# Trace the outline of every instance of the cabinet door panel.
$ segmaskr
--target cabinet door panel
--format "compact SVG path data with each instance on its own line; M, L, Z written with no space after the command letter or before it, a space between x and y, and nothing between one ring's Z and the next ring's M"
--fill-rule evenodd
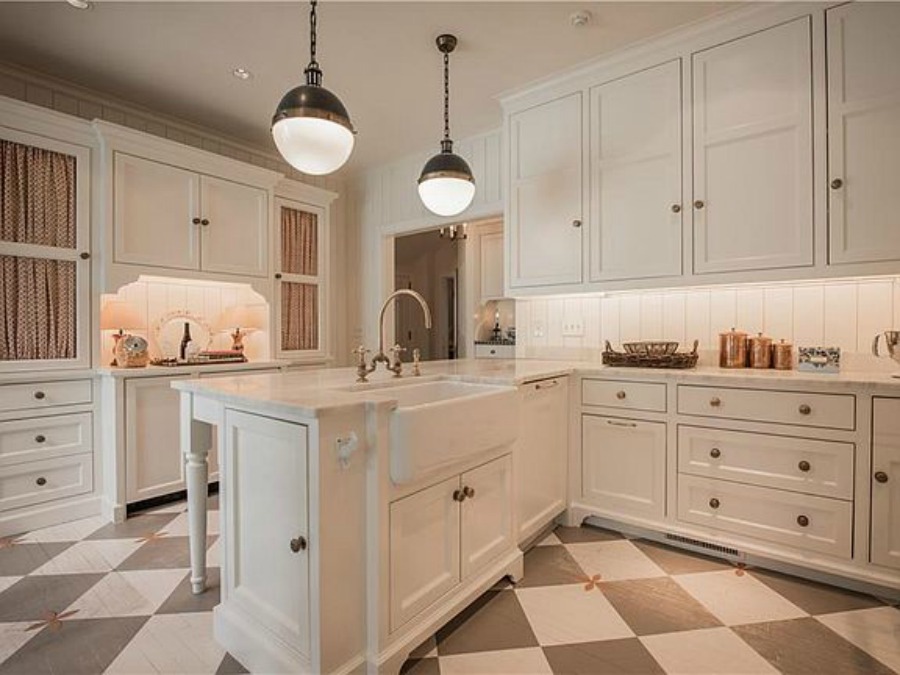
M267 272L268 246L268 199L264 190L210 177L203 175L201 184L202 192L202 214L209 224L202 227L202 268L207 271L254 276L265 276Z
M583 484L582 489L585 500L602 508L628 516L660 518L665 515L666 430L665 423L649 422L585 415L582 419Z
M547 286L582 282L582 228L572 224L583 219L582 196L582 95L577 93L515 114L510 118L510 193L509 200L510 284L514 287Z
M512 460L509 454L462 474L462 489L470 491L461 508L462 531L461 550L461 574L464 579L482 568L500 555L513 547L512 500Z
M199 198L199 177L196 173L117 152L115 156L114 207L114 239L115 261L180 269L198 269L200 264L199 237L199 225L192 223L193 219L200 217Z
M454 500L453 493L460 488L459 477L450 479L390 504L390 622L392 631L398 628L458 584L460 580L460 521L459 502Z
M224 580L225 602L238 604L244 615L261 624L299 653L310 655L310 598L309 579L310 559L320 542L310 539L308 507L308 440L307 427L228 409L225 420L226 446L225 466L227 507L224 511L228 577ZM294 552L290 541L302 537L307 540L307 547Z
M503 236L502 231L479 235L480 250L479 255L480 279L480 296L481 302L504 297L503 260Z
M681 76L680 61L673 61L594 88L591 92L591 234L590 279L595 281L677 275L681 273L682 229L682 211L673 211L673 205L681 206Z
M810 27L809 18L802 18L693 55L694 199L694 272L707 273L805 266L813 264L812 151L811 101L812 97Z
M853 3L827 11L829 148L829 181L837 179L843 182L838 189L829 189L830 263L874 262L900 259L900 192L896 189L900 179L900 73L896 66L900 59L900 5L893 3Z
M900 569L900 399L874 398L873 438L871 539L871 561L877 564Z

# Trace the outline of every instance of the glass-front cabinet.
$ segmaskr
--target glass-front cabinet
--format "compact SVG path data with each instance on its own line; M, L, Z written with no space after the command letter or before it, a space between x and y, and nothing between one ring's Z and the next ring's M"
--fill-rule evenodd
M0 126L0 306L0 371L81 367L90 366L89 309L90 258L89 237L90 199L89 185L90 153L88 148L6 128Z

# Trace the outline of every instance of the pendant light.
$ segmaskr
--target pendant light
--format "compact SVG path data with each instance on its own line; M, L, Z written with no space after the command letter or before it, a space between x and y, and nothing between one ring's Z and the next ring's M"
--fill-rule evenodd
M444 137L441 143L441 152L430 158L426 163L418 180L418 192L423 203L432 212L440 216L454 216L465 210L472 202L475 192L475 182L470 168L463 158L453 153L453 142L450 138L449 125L449 55L457 46L457 38L449 33L438 36L436 42L438 50L443 54L444 66Z
M310 61L305 70L306 84L298 86L287 92L281 100L272 119L272 134L279 152L290 165L306 174L321 175L332 173L344 165L351 153L354 145L354 130L345 107L338 97L322 86L322 72L316 59L317 39L317 0L310 0Z

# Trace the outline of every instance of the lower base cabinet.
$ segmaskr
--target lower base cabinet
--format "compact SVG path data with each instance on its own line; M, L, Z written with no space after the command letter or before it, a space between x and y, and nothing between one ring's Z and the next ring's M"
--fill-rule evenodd
M628 516L662 518L665 514L666 480L666 423L626 419L595 415L582 415L583 462L582 487L583 498L586 502L603 510Z
M511 548L513 538L512 515L512 462L510 454L503 456L393 502L390 506L390 629L395 631L471 575Z
M871 550L871 562L875 564L900 569L900 399L886 398L874 398L873 403L873 434L871 526L872 539Z

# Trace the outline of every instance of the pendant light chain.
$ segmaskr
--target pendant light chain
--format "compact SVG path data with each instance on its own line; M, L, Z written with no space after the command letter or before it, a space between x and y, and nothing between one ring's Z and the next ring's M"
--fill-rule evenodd
M310 25L310 61L305 71L308 85L321 86L322 78L322 72L317 61L317 0L310 0L310 13L309 17Z
M450 93L449 86L449 53L444 53L444 140L450 140L449 119L449 97Z

